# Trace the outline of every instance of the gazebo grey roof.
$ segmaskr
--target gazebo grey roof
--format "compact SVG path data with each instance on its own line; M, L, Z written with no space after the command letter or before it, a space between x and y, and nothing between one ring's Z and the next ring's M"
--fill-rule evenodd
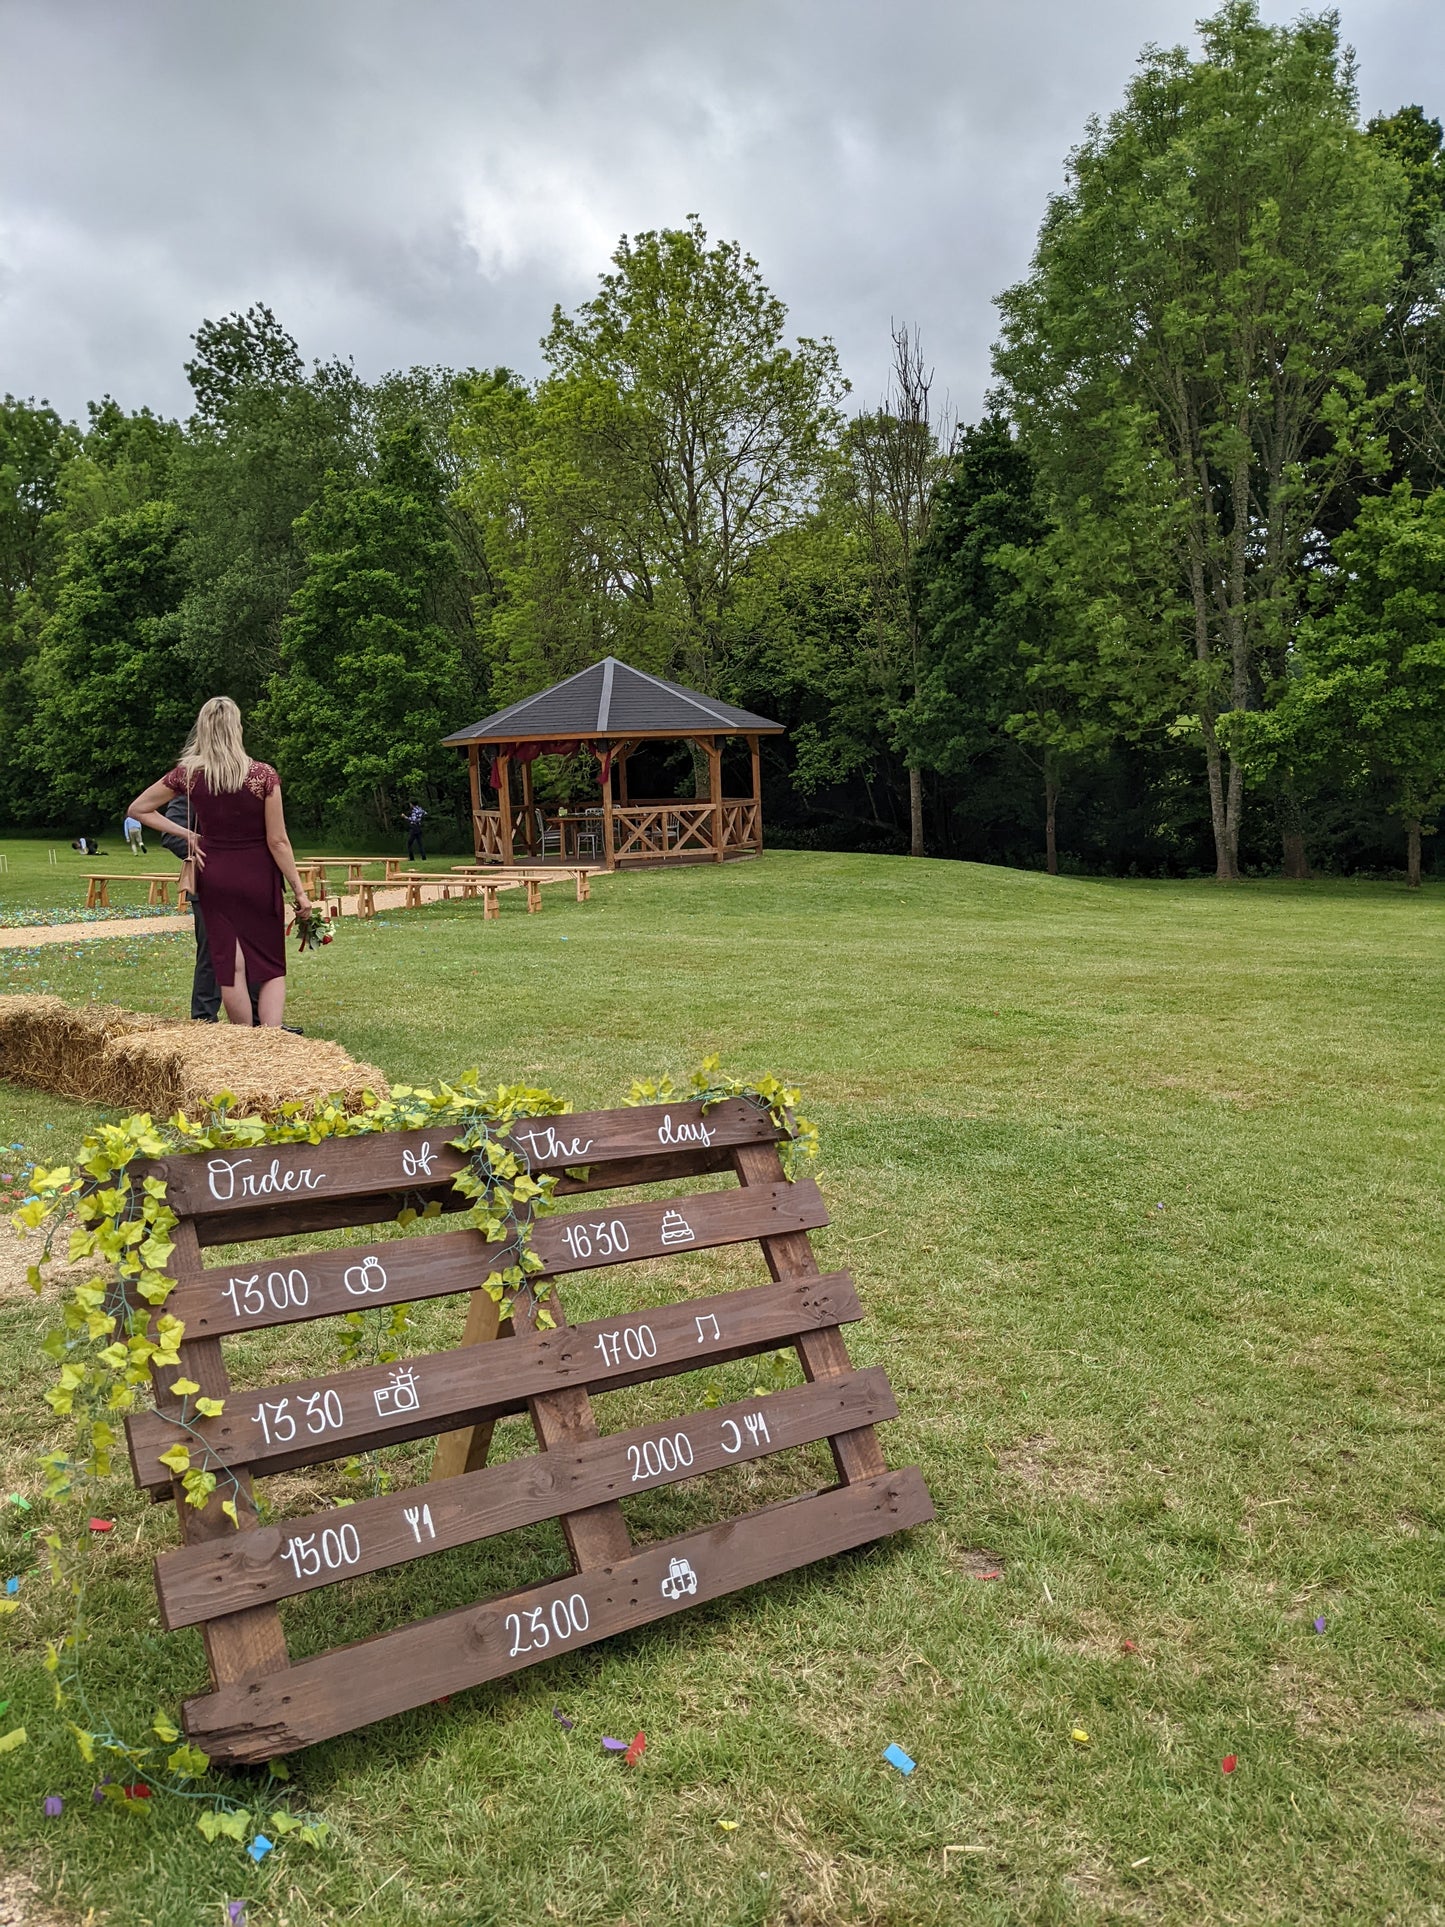
M706 735L780 733L782 724L650 674L610 656L546 690L518 702L443 739L446 745L464 747L474 744L631 737L690 737Z

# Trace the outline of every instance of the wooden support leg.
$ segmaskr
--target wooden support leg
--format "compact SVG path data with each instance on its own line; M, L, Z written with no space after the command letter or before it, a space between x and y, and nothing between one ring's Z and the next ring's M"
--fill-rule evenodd
M431 1474L432 1482L480 1469L486 1464L494 1427L493 1421L443 1434L438 1437ZM512 1333L512 1321L500 1321L498 1305L485 1290L479 1290L472 1293L461 1343L463 1347L484 1343Z
M576 901L583 902L590 900L590 877L586 869L579 869L576 873Z
M88 909L96 907L97 879L91 876L88 880L88 887L85 907Z
M873 1426L833 1436L829 1441L840 1481L846 1484L876 1476L887 1469ZM841 1328L833 1326L799 1337L795 1346L806 1378L811 1382L853 1370ZM772 1277L778 1279L819 1274L819 1267L807 1232L788 1232L759 1240ZM732 1158L740 1185L780 1183L784 1176L781 1159L776 1145L770 1143L738 1147Z
M484 920L497 920L499 916L499 891L497 885L488 883L484 887L485 906L484 911Z
M613 1500L559 1517L576 1570L580 1572L620 1562L631 1555L633 1546L619 1502ZM546 1394L529 1401L529 1409L538 1443L545 1450L598 1436L589 1395L580 1386ZM535 1330L535 1309L525 1294L514 1305L514 1319L519 1331ZM558 1325L567 1323L554 1292L547 1300L547 1308Z
M534 914L540 912L542 908L542 886L539 880L528 878L526 882L527 900L527 909L529 914Z

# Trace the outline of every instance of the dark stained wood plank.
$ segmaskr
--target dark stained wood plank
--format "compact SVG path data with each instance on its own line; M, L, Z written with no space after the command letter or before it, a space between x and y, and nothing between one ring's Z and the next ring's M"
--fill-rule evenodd
M796 1334L862 1317L856 1290L845 1274L833 1274L721 1294L514 1338L503 1343L415 1357L394 1366L363 1369L228 1394L222 1416L197 1422L195 1430L219 1464L272 1473L478 1422L519 1408L522 1401L572 1386L608 1391L793 1341ZM158 1457L182 1435L159 1411L128 1416L126 1425L135 1480L143 1489L167 1491L171 1482Z
M378 1192L356 1197L291 1201L285 1206L285 1226L277 1225L275 1208L264 1205L198 1221L197 1230L202 1247L300 1235L394 1220L405 1204L415 1202L415 1193ZM557 1196L581 1195L732 1171L732 1148L716 1145L711 1149L670 1153L593 1164L585 1178L561 1174L556 1185ZM449 1186L429 1197L445 1214L468 1209L471 1202Z
M188 1337L220 1336L475 1289L492 1269L512 1262L511 1249L466 1230L337 1249L285 1255L266 1262L171 1270L178 1281L163 1309L182 1320ZM827 1213L815 1183L805 1180L793 1185L781 1184L552 1215L536 1221L530 1250L543 1262L542 1278L745 1241L827 1223Z
M915 1467L788 1502L634 1552L614 1567L578 1574L451 1612L295 1664L284 1674L225 1687L186 1703L187 1735L219 1765L261 1762L653 1621L933 1518L933 1504Z
M400 1190L429 1195L447 1190L467 1159L449 1143L459 1132L455 1123L432 1129L327 1139L316 1145L260 1146L182 1154L137 1166L137 1171L164 1176L170 1208L196 1220L231 1217L264 1206L277 1224L286 1226L291 1206ZM766 1113L743 1099L733 1099L704 1113L697 1103L680 1103L516 1121L506 1142L526 1160L534 1174L643 1158L650 1155L771 1141L777 1130Z
M214 1619L202 1631L213 1685L219 1686L285 1669L290 1662L284 1632L276 1606L261 1604ZM227 1498L233 1499L243 1528L255 1523L256 1511L251 1480L242 1468L231 1478L223 1478L203 1509L187 1504L179 1477L171 1482L181 1533L188 1545L201 1546L241 1536L221 1508ZM231 1390L219 1342L211 1338L182 1343L178 1350L179 1366L158 1369L152 1376L157 1399L175 1410L181 1403L169 1390L170 1384L183 1375L200 1385L200 1396L227 1398ZM183 1222L174 1229L174 1244L183 1261L198 1262L194 1226Z
M559 1515L697 1477L846 1430L897 1417L897 1405L882 1368L876 1368L647 1424L600 1438L550 1445L538 1455L447 1480L272 1524L211 1543L162 1553L154 1563L163 1624L172 1630L230 1612L308 1592Z
M829 1440L839 1478L844 1482L875 1477L886 1468L880 1443L870 1427ZM803 1370L809 1380L841 1374L853 1369L842 1331L814 1330L800 1336L796 1347ZM771 1273L776 1279L804 1277L818 1274L818 1263L807 1232L788 1232L762 1239L762 1248ZM775 1185L782 1176L782 1162L776 1143L741 1146L732 1155L741 1187Z

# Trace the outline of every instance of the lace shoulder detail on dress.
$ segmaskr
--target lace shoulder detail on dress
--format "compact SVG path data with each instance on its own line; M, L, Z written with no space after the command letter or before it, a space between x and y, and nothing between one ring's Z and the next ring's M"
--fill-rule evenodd
M178 764L163 776L160 780L165 786L178 794L185 794L189 786L188 781L188 774L184 767Z
M279 787L279 775L273 767L261 762L253 762L243 785L249 792L263 799L268 796Z

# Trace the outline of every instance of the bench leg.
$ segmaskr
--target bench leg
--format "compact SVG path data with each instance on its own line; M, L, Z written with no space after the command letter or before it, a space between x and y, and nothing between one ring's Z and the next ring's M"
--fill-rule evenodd
M95 879L91 877L88 881L88 887L85 908L90 909L96 907L97 884Z
M485 900L484 920L499 920L499 893L497 887L493 885L487 885L484 890Z
M540 912L542 908L542 887L540 882L534 879L528 879L526 884L528 914L534 914Z

